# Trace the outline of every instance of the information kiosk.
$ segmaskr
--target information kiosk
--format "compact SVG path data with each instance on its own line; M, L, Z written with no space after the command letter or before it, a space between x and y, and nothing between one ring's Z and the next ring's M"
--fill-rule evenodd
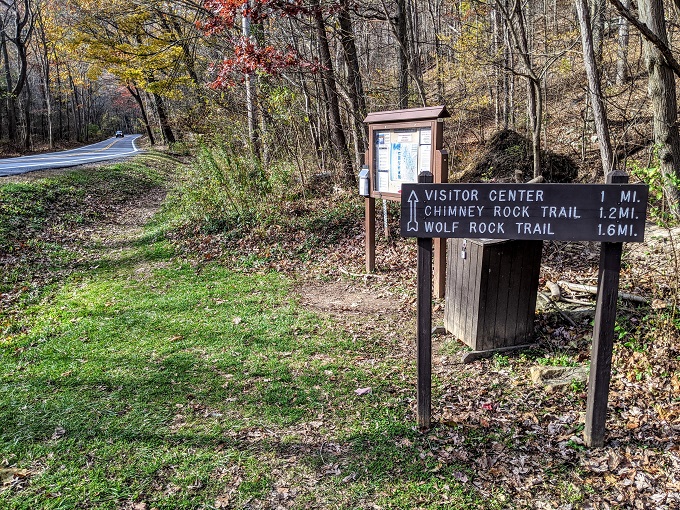
M417 183L419 174L426 172L433 174L435 183L446 183L448 179L448 154L443 148L443 119L451 116L444 106L428 107L370 113L364 120L368 127L369 144L366 160L368 168L368 193L365 199L366 261L367 273L375 270L375 198L402 201L402 184ZM443 298L445 281L446 245L441 239L436 239L434 249L434 262L435 270L434 295Z

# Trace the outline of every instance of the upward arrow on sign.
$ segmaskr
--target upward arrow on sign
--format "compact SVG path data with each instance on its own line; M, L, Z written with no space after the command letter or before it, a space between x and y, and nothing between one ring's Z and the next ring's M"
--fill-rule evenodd
M410 213L409 220L407 226L407 231L413 231L418 232L418 223L416 217L416 205L419 200L415 191L411 191L411 193L408 200L410 208Z

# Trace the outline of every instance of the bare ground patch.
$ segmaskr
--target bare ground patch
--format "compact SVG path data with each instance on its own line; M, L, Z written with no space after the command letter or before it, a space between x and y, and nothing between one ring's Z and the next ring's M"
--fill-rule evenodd
M139 196L137 200L122 205L104 222L96 224L89 228L83 229L81 234L85 234L88 240L98 242L107 247L115 248L122 242L126 242L139 236L143 228L158 210L166 197L166 190L162 188L154 188Z
M386 291L367 286L361 282L351 281L341 281L329 283L318 281L304 282L298 289L301 298L301 302L304 306L336 316L342 316L347 313L370 314L392 314L400 308L401 303Z

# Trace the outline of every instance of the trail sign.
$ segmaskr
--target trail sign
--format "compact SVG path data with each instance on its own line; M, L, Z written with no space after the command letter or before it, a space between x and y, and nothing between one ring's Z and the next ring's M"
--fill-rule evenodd
M594 324L584 437L587 446L598 447L604 444L605 428L622 248L623 241L643 242L648 192L647 185L629 185L627 173L613 170L607 176L605 185L575 184L432 184L432 173L424 172L419 175L419 184L402 184L401 234L405 237L418 237L418 299L417 343L418 387L417 408L419 428L430 428L431 410L431 315L432 293L432 239L444 237L543 240L588 240L601 242L597 301Z
M600 185L594 184L404 184L402 189L401 235L405 237L514 239L519 240L572 240L610 242L643 242L648 190L647 185L611 184Z

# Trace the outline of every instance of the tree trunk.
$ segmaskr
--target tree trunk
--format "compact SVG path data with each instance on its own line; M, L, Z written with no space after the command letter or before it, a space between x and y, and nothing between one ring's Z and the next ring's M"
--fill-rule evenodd
M629 34L629 23L622 15L619 19L618 44L617 52L616 83L618 85L623 85L628 79L628 56ZM622 0L623 5L626 9L630 9L630 0Z
M255 91L256 95L254 104L259 117L258 135L259 149L262 170L268 167L273 148L269 140L269 133L273 122L270 114L262 98L268 96L264 91L270 90L270 78L265 74L257 78ZM254 37L260 47L266 47L265 32L266 25L261 22L251 24L251 30Z
M88 142L90 141L90 127L92 119L91 107L92 99L92 93L91 86L83 87L83 123L85 131L85 141Z
M676 183L680 175L678 171L680 164L680 136L677 123L677 103L675 81L675 77L671 69L665 61L659 49L643 38L643 46L647 68L649 73L648 84L648 93L652 101L653 115L654 141L657 147L660 167L663 178L664 195L668 203L670 212L676 219L680 219L680 200L679 191ZM662 0L641 0L639 4L640 19L664 44L668 45Z
M407 51L408 45L407 36L406 13L406 0L396 0L397 11L396 12L395 35L397 39L398 61L398 109L404 109L408 108L408 97L409 93L408 86L408 72L409 68Z
M68 76L72 92L73 98L71 105L74 123L74 127L76 134L76 141L82 142L82 127L81 123L80 110L82 109L78 99L78 92L77 87L74 82L70 68L67 68L68 72Z
M599 141L602 168L605 176L614 169L614 160L605 106L602 96L599 72L597 65L595 52L589 20L587 0L576 0L576 6L581 32L584 61L589 87L596 131ZM594 172L593 178L597 178L597 172Z
M602 63L605 18L606 6L606 0L593 0L591 16L592 14L592 23L591 27L594 51L597 64Z
M160 95L156 93L152 93L158 116L160 126L163 137L166 143L171 144L176 142L174 134L170 126L163 99Z
M439 35L441 32L442 19L441 10L441 2L437 1L432 2L426 2L432 23L432 28L434 36L434 46L435 50L434 54L435 60L435 65L437 92L437 104L444 104L444 97L445 93L442 68L442 62L443 58L442 51L442 44Z
M246 105L247 121L251 154L256 161L260 161L261 157L259 133L258 127L256 101L257 103L257 90L256 75L253 73L246 73L244 77L246 100ZM251 39L251 24L249 16L244 12L242 18L242 34L245 39ZM243 7L247 7L251 4L247 2Z
M52 101L50 92L49 79L49 63L45 72L44 83L44 93L46 110L47 124L47 132L48 146L51 150L54 145L53 134L52 111Z
M312 0L311 4L314 18L317 40L322 66L321 75L323 88L325 89L329 118L331 139L341 162L344 180L350 184L354 184L356 180L341 120L337 88L323 14L318 0Z
M31 150L31 134L32 128L31 105L31 101L32 97L30 85L24 88L25 97L24 112L24 123L25 127L23 140L22 141L22 145L25 151L27 152Z
M143 103L141 95L134 85L127 85L126 88L130 93L137 103L140 109L140 113L151 145L155 145L155 140L144 103Z
M542 175L540 151L541 139L541 124L543 105L543 101L540 80L529 79L527 84L528 92L528 105L530 125L532 134L533 177L536 178Z
M151 93L155 105L162 136L164 140L167 144L175 143L176 139L170 126L165 106L164 101L161 95L155 92ZM150 84L155 83L155 79L151 74L147 79Z
M16 115L16 99L11 92L13 88L12 82L13 83L8 51L7 48L7 42L4 31L0 31L0 42L4 64L4 68L6 87L6 103L9 141L16 142L17 138Z
M64 126L63 119L64 99L62 89L60 68L59 59L55 58L56 71L55 76L56 74L57 85L56 89L58 96L58 101L57 99L59 113L58 118L58 122L59 126L58 131L58 139L63 141L64 137Z
M407 38L406 37L407 46L408 68L412 79L420 99L421 106L427 107L427 100L423 78L423 74L421 58L421 45L417 36L420 25L418 17L418 9L416 3L406 0Z
M534 178L542 176L540 154L541 134L543 101L541 87L541 80L533 68L524 16L520 2L516 1L513 6L508 25L520 59L525 69L525 75L527 79L528 103L527 107L529 124L532 135L533 166Z
M515 75L508 72L503 72L503 87L504 94L503 113L503 126L505 130L510 127L515 128L515 104L514 100L515 86ZM510 33L507 25L503 31L503 62L505 69L513 69L515 62L514 55L512 50Z
M501 62L496 62L493 68L494 76L493 96L494 104L494 124L496 131L500 128L502 120L502 109L503 83L504 73ZM501 53L500 39L501 25L500 14L497 9L492 7L490 10L490 22L492 34L492 38L490 47L491 53L491 58L495 60Z
M305 116L307 120L311 141L318 161L321 161L323 154L321 138L317 125L315 125L313 112L311 106L312 100L305 80L301 73L298 73L298 77L303 95L305 106Z
M347 79L352 106L352 110L351 115L353 120L355 144L355 162L357 169L363 162L363 156L366 149L366 144L364 135L365 131L363 120L366 114L366 103L362 80L359 67L358 54L355 43L354 31L348 7L348 0L340 0L339 4L338 21L340 29L340 36L347 68Z

